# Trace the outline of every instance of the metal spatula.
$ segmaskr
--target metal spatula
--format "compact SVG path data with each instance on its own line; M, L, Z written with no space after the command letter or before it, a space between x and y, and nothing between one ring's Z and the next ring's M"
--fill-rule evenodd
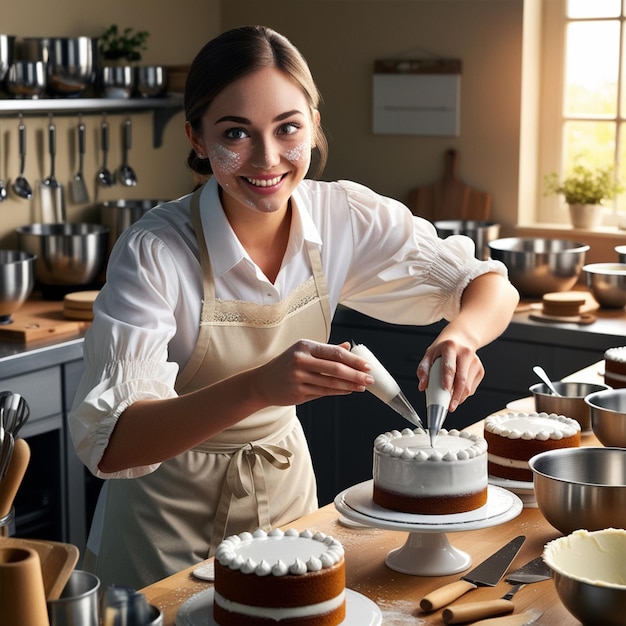
M61 184L55 176L56 136L56 128L51 115L48 128L49 136L50 174L40 183L41 201L41 215L43 223L61 223L65 222L65 209L63 188Z
M81 204L89 202L89 196L83 172L83 166L85 150L85 125L80 119L77 127L78 145L78 153L79 161L78 170L71 182L71 191L72 199L75 204Z

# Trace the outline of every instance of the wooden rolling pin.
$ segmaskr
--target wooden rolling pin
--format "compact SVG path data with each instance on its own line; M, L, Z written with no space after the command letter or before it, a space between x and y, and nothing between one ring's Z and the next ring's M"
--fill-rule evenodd
M8 515L12 507L17 492L20 486L30 459L31 454L30 447L24 438L17 438L14 443L14 447L12 457L3 480L0 484L0 518Z

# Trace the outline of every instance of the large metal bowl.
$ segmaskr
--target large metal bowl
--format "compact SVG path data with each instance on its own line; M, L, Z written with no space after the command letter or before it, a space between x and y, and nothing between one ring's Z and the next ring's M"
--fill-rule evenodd
M585 398L585 403L589 406L592 431L604 446L614 446L626 448L626 388L610 389L592 393ZM624 523L626 524L626 513Z
M559 239L525 238L512 237L494 240L488 243L491 258L503 262L508 268L510 280L523 297L540 297L546 293L569 290L575 285L581 273L589 246L578 242Z
M31 294L34 284L34 266L36 258L33 254L17 250L0 250L0 324L10 323L12 319L12 314L19 309Z
M78 97L90 86L94 83L97 45L97 40L89 37L35 37L22 39L22 54L25 60L43 61L47 68L47 89L51 95L63 97Z
M532 471L536 503L546 520L565 535L578 529L598 530L610 527L623 527L626 508L626 449L603 447L582 447L557 449L537 454L528 461Z
M621 308L626 306L626 263L595 263L586 265L582 268L585 274L587 287L600 306L604 308Z
M545 383L538 383L528 388L534 398L536 411L551 414L563 415L577 421L580 425L582 430L591 430L590 408L585 401L585 397L592 393L610 389L609 385L580 382L551 382L560 396L553 395Z
M545 545L542 558L551 570L556 591L565 608L584 625L613 626L623 626L626 622L626 538L626 530L610 528L593 532L579 530L565 537L558 538Z
M72 224L57 223L53 224L33 224L17 228L19 248L37 256L35 267L35 278L39 284L47 286L78 286L91 284L101 271L105 262L109 229L101 224L78 223Z
M500 230L500 224L492 222L479 220L442 220L434 222L439 238L445 238L451 235L464 235L469 237L475 242L475 256L482 260L489 259L490 253L487 243L498 238Z
M120 199L118 200L105 201L99 204L100 222L110 229L109 238L109 253L121 233L132 224L142 217L148 211L159 204L165 202L165 200L148 199Z

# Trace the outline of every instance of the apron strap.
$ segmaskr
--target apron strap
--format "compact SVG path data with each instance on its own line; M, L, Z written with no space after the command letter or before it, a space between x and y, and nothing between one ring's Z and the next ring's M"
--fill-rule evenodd
M221 493L215 517L209 550L209 554L213 554L219 543L223 540L228 521L231 503L233 498L240 499L254 494L257 504L257 519L259 527L269 531L271 527L271 521L268 491L262 459L268 461L270 465L279 470L288 469L291 465L292 452L282 447L276 445L250 442L232 455L227 471L226 480Z

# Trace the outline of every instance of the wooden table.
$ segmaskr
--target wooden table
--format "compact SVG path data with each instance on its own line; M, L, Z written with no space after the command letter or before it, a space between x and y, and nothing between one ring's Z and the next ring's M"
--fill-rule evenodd
M284 528L321 530L341 541L346 551L346 565L347 587L369 597L381 608L384 626L442 626L442 609L429 614L422 612L419 606L420 599L429 592L447 583L460 579L465 572L439 577L425 577L402 574L388 568L384 560L390 551L406 543L408 532L370 528L350 528L339 522L339 514L332 503L315 512L296 521ZM518 517L498 526L446 534L451 545L470 554L475 566L517 535L526 534L526 541L511 566L511 571L542 553L544 545L562 534L549 524L538 509L525 507ZM191 572L197 566L193 566L143 589L149 601L164 612L164 626L174 626L177 611L184 601L212 585L194 578ZM552 580L527 585L513 597L516 613L532 608L544 611L537 625L573 626L580 623L561 605ZM455 602L459 603L499 598L511 588L504 580L496 588L478 587ZM602 382L603 362L598 362L563 379L582 382ZM591 431L582 435L582 446L601 446ZM517 402L528 411L534 410L532 397ZM482 435L482 421L466 429Z
M371 528L350 528L339 522L339 515L333 504L329 504L283 528L310 529L319 530L331 535L343 543L346 553L347 587L372 599L381 608L384 626L442 625L442 609L430 614L422 612L419 606L420 599L429 592L447 583L459 579L463 573L440 577L424 577L401 574L385 566L385 558L390 550L404 545L408 533ZM511 539L520 534L526 535L526 540L511 567L515 569L542 553L544 544L562 535L544 519L538 508L524 508L517 518L495 527L447 534L450 544L471 555L475 566ZM206 589L212 584L195 579L191 573L194 566L143 589L149 601L161 608L164 614L164 626L174 626L176 613L183 602L193 595ZM545 611L536 624L567 626L579 624L565 609L558 598L552 580L526 585L513 599L517 613L530 608ZM509 590L509 584L502 580L496 588L478 588L456 601L457 603L499 598ZM582 445L600 445L592 433L584 433Z

